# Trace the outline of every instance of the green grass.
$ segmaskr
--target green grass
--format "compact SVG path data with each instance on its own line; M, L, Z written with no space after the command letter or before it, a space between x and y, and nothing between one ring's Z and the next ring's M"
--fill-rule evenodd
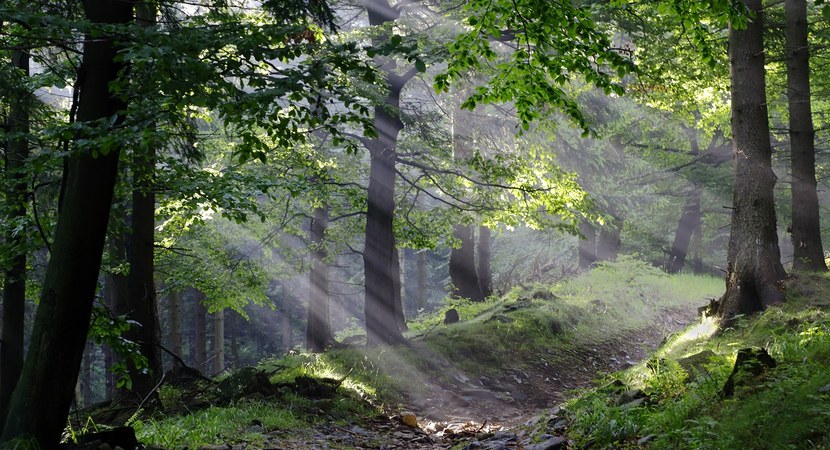
M580 446L590 442L600 448L634 446L638 438L649 435L657 436L648 444L651 449L749 449L829 448L830 444L830 392L820 392L821 388L830 384L830 319L822 293L830 292L830 277L812 275L791 280L788 285L788 303L768 310L759 316L743 318L722 333L712 334L713 324L701 323L669 339L650 361L609 377L621 380L629 387L641 389L650 394L650 405L624 410L615 405L613 389L600 387L585 392L566 405L574 424L570 433ZM763 346L776 359L778 366L748 386L737 388L734 398L722 399L719 394L732 369L737 349ZM676 361L705 351L698 370L684 371ZM807 290L797 284L805 278L814 286Z

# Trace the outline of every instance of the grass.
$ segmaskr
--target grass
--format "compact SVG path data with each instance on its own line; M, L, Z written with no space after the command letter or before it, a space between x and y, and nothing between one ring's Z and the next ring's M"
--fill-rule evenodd
M823 293L830 292L830 278L823 275L801 275L788 283L788 303L772 308L755 317L745 317L722 333L714 334L714 321L704 321L669 339L648 362L609 376L604 385L585 392L566 405L574 424L569 432L579 445L591 444L600 448L636 447L636 441L643 436L653 435L648 448L663 449L683 448L694 449L761 449L830 448L830 393L826 387L830 384L830 316ZM764 376L737 390L733 398L721 399L720 392L731 371L737 349L763 346L779 363ZM630 389L641 389L649 394L649 405L625 410L615 404L616 393L610 379L622 380ZM691 361L698 354L697 369L684 370L679 362ZM805 280L815 286L805 290L802 284Z
M692 310L723 290L723 282L714 278L685 275L670 276L634 259L624 259L618 263L602 265L578 277L552 285L542 284L517 288L500 298L492 298L485 302L448 301L446 309L420 317L409 323L411 345L391 348L351 348L334 350L321 354L292 353L283 357L263 360L257 367L273 373L272 383L288 383L300 376L343 380L335 398L322 403L285 393L273 399L243 401L223 407L212 407L181 416L144 418L135 423L140 441L168 448L197 448L203 444L238 443L254 448L266 447L264 430L301 430L321 422L360 423L383 412L395 413L403 399L427 396L432 384L485 375L497 376L505 367L518 368L544 360L546 364L581 367L585 350L614 345L634 334L646 331L667 314L677 316L677 309ZM637 427L616 435L632 435L639 432L641 419L633 420L621 415L640 415L641 411L628 411L606 419L619 424L630 423ZM173 389L162 393L163 400L179 405L187 402L187 396ZM443 324L444 311L451 307L458 309L462 322L450 325ZM602 409L592 409L598 416Z

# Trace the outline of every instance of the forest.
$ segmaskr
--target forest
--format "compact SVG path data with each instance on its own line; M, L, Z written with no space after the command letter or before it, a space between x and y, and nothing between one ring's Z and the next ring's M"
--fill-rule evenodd
M830 441L830 277L826 259L830 125L827 72L830 8L823 0L57 0L0 0L0 260L2 295L0 350L0 448L306 449L829 448Z

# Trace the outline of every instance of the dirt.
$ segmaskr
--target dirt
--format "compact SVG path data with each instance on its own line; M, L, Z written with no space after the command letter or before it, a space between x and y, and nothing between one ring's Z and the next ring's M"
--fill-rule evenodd
M417 420L417 428L406 425L403 415L389 415L361 425L321 425L301 432L268 432L266 448L289 449L534 449L531 439L546 440L550 445L535 448L567 448L566 421L558 416L559 406L574 389L588 386L601 374L623 369L637 363L651 353L669 333L679 330L695 320L696 310L671 310L661 315L662 326L656 326L610 340L596 346L573 351L566 355L541 354L533 361L526 361L519 367L506 367L496 375L473 376L456 371L453 364L438 356L428 354L429 350L422 344L415 349L432 357L451 374L445 382L428 382L425 396L421 385L400 400L400 407ZM564 360L570 364L552 364L553 360Z

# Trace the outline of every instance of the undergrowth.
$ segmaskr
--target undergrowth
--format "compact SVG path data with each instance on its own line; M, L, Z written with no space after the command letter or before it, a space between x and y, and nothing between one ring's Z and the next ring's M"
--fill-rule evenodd
M825 299L803 294L798 284L804 277L797 277L788 283L788 303L772 308L755 317L743 317L723 332L715 334L717 323L710 319L706 319L673 336L651 359L628 370L610 375L595 388L582 393L565 406L572 420L569 436L580 446L591 445L598 448L633 448L643 445L658 449L749 449L828 448L830 440L830 320ZM732 370L737 350L748 347L765 348L778 364L761 376L736 389L734 397L724 398L721 391ZM619 404L620 390L642 390L648 400L638 407L628 408ZM810 274L807 281L823 285L808 292L826 292L830 286L830 278Z

